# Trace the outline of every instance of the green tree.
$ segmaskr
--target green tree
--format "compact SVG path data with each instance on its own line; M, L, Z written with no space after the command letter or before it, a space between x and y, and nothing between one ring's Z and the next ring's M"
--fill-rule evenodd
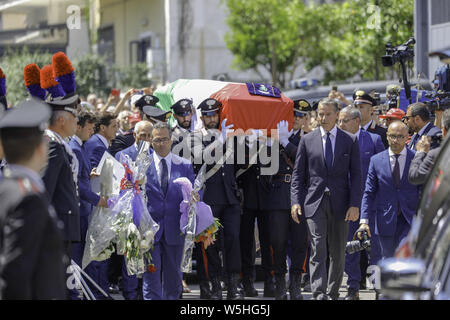
M78 94L85 97L90 93L95 93L100 96L108 96L113 85L113 79L108 76L108 70L106 60L102 56L91 54L87 54L73 61L73 65L76 73L77 91Z
M226 44L235 56L234 63L237 68L255 70L259 67L265 67L271 74L273 83L285 86L287 77L291 77L301 62L307 71L320 66L325 72L323 81L327 84L331 81L344 80L355 76L364 79L384 79L392 70L381 65L381 57L385 52L385 43L390 42L394 45L401 44L413 35L413 12L414 0L352 0L336 3L305 6L302 1L274 0L226 0L230 13L227 19L230 31L226 36Z
M254 0L250 1L240 0L225 0L230 13L226 19L231 31L225 37L227 45L234 55L234 65L241 69L251 69L260 74L259 67L266 69L271 75L273 84L284 86L288 77L298 63L299 47L299 25L297 21L303 10L304 6L302 0Z
M398 45L406 41L414 34L413 19L414 0L391 1L385 0L373 0L367 1L354 0L346 2L307 7L301 23L306 27L301 30L303 40L301 44L314 43L313 46L303 46L302 55L306 64L306 69L309 70L320 65L325 71L324 83L334 80L344 80L351 77L358 76L364 79L385 79L392 69L383 67L381 63L381 56L385 54L385 45L388 41L394 45Z
M8 104L13 106L28 97L29 95L24 84L24 68L27 64L34 63L41 68L46 65L51 63L51 54L47 52L30 52L27 47L25 47L19 50L8 49L4 55L0 60L0 65L6 77L7 95Z

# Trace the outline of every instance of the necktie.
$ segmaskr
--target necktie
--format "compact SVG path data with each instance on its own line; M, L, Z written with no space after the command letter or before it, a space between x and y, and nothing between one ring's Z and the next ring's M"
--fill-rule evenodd
M333 158L332 145L330 137L330 132L327 132L326 147L325 157L326 165L328 170L331 170L332 166Z
M168 169L167 164L165 159L162 159L161 162L161 168L162 166L161 175L161 188L164 194L165 195L166 195L168 184Z
M395 183L397 187L400 185L400 168L398 159L400 155L401 154L394 155L395 157L395 163L393 172L393 176Z

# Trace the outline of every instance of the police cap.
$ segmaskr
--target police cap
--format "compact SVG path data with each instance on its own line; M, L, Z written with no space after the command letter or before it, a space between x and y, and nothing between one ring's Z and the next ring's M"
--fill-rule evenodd
M355 91L353 95L354 104L356 105L361 104L369 104L372 106L376 105L375 99L368 93L362 90L355 90Z
M192 105L192 100L188 99L181 99L171 106L171 108L176 115L182 116L186 116L192 113L192 109L193 103Z
M213 98L208 98L201 102L197 108L201 110L202 115L207 116L212 116L218 113L219 111L219 106L220 108L223 104L219 101Z

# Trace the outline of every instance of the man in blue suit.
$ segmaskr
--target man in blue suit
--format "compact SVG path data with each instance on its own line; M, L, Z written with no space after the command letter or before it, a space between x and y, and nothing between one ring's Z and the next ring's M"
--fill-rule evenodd
M369 234L373 233L378 234L381 248L381 254L383 259L388 258L393 256L396 248L399 244L407 235L410 229L413 217L416 213L419 200L419 188L411 184L408 180L408 175L410 164L414 156L415 152L407 148L405 144L408 137L408 131L407 126L403 123L398 121L391 124L388 129L388 135L389 149L376 155L371 158L366 185L362 201L360 227L359 231L366 230ZM375 228L374 230L369 227L368 222L375 217ZM359 237L362 232L358 232Z
M99 116L96 123L94 128L95 134L86 142L84 147L87 157L89 160L92 168L96 168L98 165L104 153L110 145L112 140L116 137L116 133L118 129L118 125L115 116L111 114L106 113Z
M94 128L95 134L90 137L88 141L84 145L84 151L91 168L96 168L104 154L107 150L115 136L118 129L118 125L114 115L105 113L98 117ZM105 292L109 292L108 268L109 260L99 262L98 270L98 276L97 280L99 285Z
M90 180L92 168L88 159L85 154L83 143L91 137L94 131L93 128L97 119L93 114L86 112L82 112L76 117L78 118L76 134L69 140L69 145L76 156L79 164L78 177L78 187L80 198L80 217L81 239L80 243L75 243L73 247L73 259L80 267L82 261L85 245L85 240L88 227L88 220L94 206L98 206L107 207L107 199L99 196L92 191L90 185ZM89 264L85 269L85 271L94 281L98 281L98 267L99 263L94 261ZM94 290L95 294L97 298L103 298L100 294ZM71 295L71 299L76 299L75 295Z
M442 131L438 128L433 125L430 120L430 113L425 104L418 102L420 103L415 103L409 106L405 117L408 127L415 132L411 139L410 144L409 142L408 147L412 150L416 151L416 145L422 136L434 137L438 135L442 135ZM433 149L439 147L439 143L434 142L430 145L430 149Z
M356 108L350 106L341 110L339 114L339 122L338 120L339 128L357 137L360 150L362 178L362 189L364 187L367 176L370 160L372 156L385 150L380 135L370 133L361 129L361 112ZM348 286L348 293L345 300L359 300L359 284L361 280L360 257L360 251L352 254L346 253L345 264L345 271L348 276L347 284ZM370 264L375 265L380 257L380 250L377 237L373 235L371 241ZM359 220L349 222L348 242L352 240L354 234L359 226ZM368 226L374 226L373 218Z
M301 138L297 152L291 186L291 216L298 224L300 215L305 214L311 243L310 272L313 298L320 300L338 299L340 286L342 282L345 263L345 248L348 230L347 221L356 221L359 216L359 209L361 201L361 165L358 141L336 127L339 110L336 101L327 98L320 100L318 108L318 118L320 127ZM327 270L327 257L330 257L329 270Z
M156 268L155 272L145 272L143 276L143 296L145 300L175 300L179 298L182 291L182 273L180 269L185 237L180 230L180 204L183 199L181 187L173 182L176 178L186 177L194 184L194 173L192 165L188 160L175 155L170 152L172 143L170 125L161 122L154 125L152 130L153 160L147 172L146 190L148 210L154 221L160 225L159 230L155 236L154 246L150 251L152 258L151 262Z

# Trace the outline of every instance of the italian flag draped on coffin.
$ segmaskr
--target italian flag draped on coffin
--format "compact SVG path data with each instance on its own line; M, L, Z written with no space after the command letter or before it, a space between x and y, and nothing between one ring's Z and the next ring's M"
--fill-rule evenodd
M277 123L283 120L287 120L292 128L293 120L293 101L282 94L279 89L266 84L250 83L237 83L208 80L194 80L180 79L157 89L154 93L160 100L157 106L164 110L171 111L170 107L177 101L183 98L188 98L193 100L194 106L198 106L202 101L208 98L214 98L222 103L221 117L220 122L227 117L227 125L234 124L234 129L267 129L270 135L270 129L277 129ZM200 114L200 110L196 109L196 117L197 121L195 129L201 128ZM175 120L171 117L170 123L173 128L175 125Z

